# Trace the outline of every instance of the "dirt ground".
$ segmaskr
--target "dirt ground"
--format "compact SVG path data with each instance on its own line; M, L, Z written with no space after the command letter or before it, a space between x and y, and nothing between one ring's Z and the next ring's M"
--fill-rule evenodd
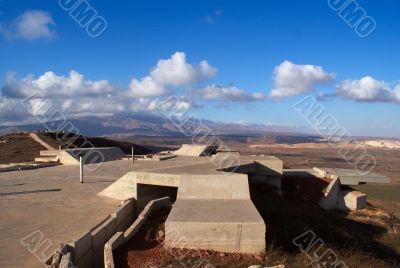
M16 134L11 134L3 136L0 136L0 164L18 163L29 162L34 162L35 157L39 157L41 150L47 150L31 138L28 133L18 133ZM135 148L135 154L149 154L151 151L145 147L127 142L119 141L115 141L103 138L86 138L82 136L78 137L72 134L64 136L57 136L53 133L38 133L39 137L55 149L58 149L60 145L64 147L66 143L71 143L71 148L78 147L87 147L91 146L100 147L119 147L127 154L131 154L131 149L133 145Z
M261 148L259 147L252 148L248 146L238 146L236 143L233 147L240 150L242 153L251 154L256 154L273 155L283 160L285 168L309 168L318 167L341 168L355 169L354 163L346 161L338 152L339 148L335 148L325 144L324 145L312 144L305 146L289 146L273 145ZM394 183L400 183L400 149L384 149L368 148L367 153L371 154L376 160L376 164L372 171L378 173L388 176Z
M35 158L39 156L40 149L41 151L46 149L40 145L31 138L29 136L26 132L22 134L12 134L0 137L0 164L18 163L27 162L33 162Z

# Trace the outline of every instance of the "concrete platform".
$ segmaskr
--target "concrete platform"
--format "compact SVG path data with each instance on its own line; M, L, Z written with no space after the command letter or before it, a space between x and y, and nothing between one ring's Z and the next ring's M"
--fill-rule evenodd
M183 144L181 148L176 151L172 152L174 154L180 156L197 156L195 157L211 155L217 151L218 146L212 145L191 144L190 144Z
M210 250L235 253L262 254L265 250L265 234L266 228L263 220L251 200L249 190L249 185L247 175L226 173L219 175L200 175L188 176L182 179L179 187L177 200L165 224L166 228L166 234L165 245L169 247Z
M133 168L132 163L125 161L104 162L96 171L85 171L85 183L79 184L79 167L71 166L59 166L30 170L0 173L0 211L1 215L0 224L0 267L44 267L39 258L46 257L63 242L77 238L85 232L103 220L120 205L120 201L102 197L95 195ZM21 242L22 239L33 233L44 235L40 240L28 241L33 246L45 242L31 253Z
M40 157L35 158L35 161L40 162L59 162L64 165L80 165L79 158L83 157L86 164L91 164L111 161L122 160L125 155L120 148L116 147L107 147L103 148L88 148L72 149L56 150L52 150L40 151Z
M120 200L125 200L131 198L139 198L137 189L142 185L148 185L172 187L179 187L180 181L191 175L223 175L227 172L231 171L232 167L220 170L218 166L213 161L213 157L196 157L178 156L178 157L158 162L155 164L150 161L138 161L132 164L132 171L127 173L116 182L103 191L98 194ZM280 183L282 174L283 162L279 159L275 157L262 157L240 156L240 167L233 167L235 173L250 174L251 181L267 183L280 187Z
M166 223L166 247L212 250L226 252L236 252L254 254L262 254L265 250L265 234L266 228L263 220L255 208L251 200L197 200L179 200L175 203Z
M365 175L362 175L357 172L357 170L353 169L328 168L327 168L313 168L317 172L319 176L330 177L338 176L342 185L346 185L351 186L358 185L364 183L392 183L389 177L379 174L371 172Z

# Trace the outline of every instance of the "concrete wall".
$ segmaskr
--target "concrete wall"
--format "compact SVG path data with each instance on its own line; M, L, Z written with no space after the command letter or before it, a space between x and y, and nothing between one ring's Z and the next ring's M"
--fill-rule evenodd
M148 173L147 173L145 172L129 172L126 174L97 195L108 197L119 200L124 200L132 198L139 200L138 192L141 193L138 189L142 184L149 185L161 186L172 187L178 187L180 183L181 179L181 175L175 174Z
M195 156L197 157L207 155L211 155L211 154L216 152L218 146L208 145L187 144L186 144L183 144L179 150L172 152L174 154L180 156Z
M178 193L178 199L223 199L227 200L232 199L243 199L250 200L249 187L247 175L241 174L231 174L227 173L220 175L186 175L184 179L181 182Z
M330 183L324 193L324 195L321 200L320 199L319 205L326 210L338 209L338 200L341 189L341 187L340 182L338 177L335 177Z
M367 197L366 194L356 191L345 191L341 190L341 183L338 176L334 176L334 178L328 186L324 194L319 203L320 206L326 210L331 210L335 209L344 210L357 210L365 208L366 206Z
M135 200L127 200L112 214L101 224L93 229L88 231L68 244L68 252L70 253L69 262L79 268L94 267L104 267L104 247L107 241L114 236L117 232L121 232L131 225L135 218L134 210Z
M112 214L103 222L98 226L88 231L68 244L63 250L59 265L53 267L65 268L74 267L80 268L101 267L114 267L112 251L135 235L142 225L148 218L153 210L172 205L169 197L165 197L150 202L138 217L135 217L134 210L135 200L127 200Z
M163 207L171 206L171 201L169 197L162 198L150 201L139 215L132 225L123 232L122 230L113 235L107 242L104 247L104 261L105 267L110 268L115 267L114 263L113 252L115 249L129 241L140 229L144 223L148 218L151 214L153 210L156 210Z
M342 192L339 197L338 204L338 208L342 210L355 210L364 209L366 206L367 201L367 197L366 194L356 191L342 191Z
M262 160L254 160L254 171L249 174L249 179L251 183L264 183L276 187L281 190L283 171L283 161L275 157L269 157Z

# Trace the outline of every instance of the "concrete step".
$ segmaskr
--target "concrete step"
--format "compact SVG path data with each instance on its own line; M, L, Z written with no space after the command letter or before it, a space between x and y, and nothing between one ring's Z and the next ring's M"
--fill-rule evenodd
M35 162L43 162L47 163L52 162L57 162L59 161L59 157L57 156L41 156L43 157L39 157L35 158Z
M59 155L59 151L57 150L43 150L45 151L40 151L40 156L57 156Z
M263 220L251 200L214 200L189 199L187 200L177 200L166 222L166 246L171 247L210 250L225 252L251 254L262 254L265 250L265 236L266 228Z
M167 247L173 247L194 249L211 250L225 252L251 254L262 254L265 250L265 236L266 228L263 220L251 200L250 195L247 175L239 174L221 173L221 175L186 175L181 179L178 191L177 199L169 215L165 224L166 236L165 242Z

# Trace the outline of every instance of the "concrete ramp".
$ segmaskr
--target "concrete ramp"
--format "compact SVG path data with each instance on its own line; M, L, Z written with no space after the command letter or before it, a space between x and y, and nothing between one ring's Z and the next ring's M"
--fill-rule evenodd
M120 200L136 199L143 198L138 190L140 187L140 185L149 185L169 187L178 187L181 179L181 175L173 174L150 173L140 172L129 172L98 194L98 195Z
M50 145L41 139L36 133L32 132L28 134L30 135L29 136L35 141L48 150L55 150L55 148L54 148Z
M265 224L251 200L249 191L247 175L226 173L222 175L214 175L206 176L202 175L192 176L189 175L182 177L178 192L178 198L165 224L166 232L166 238L165 243L166 247L211 250L225 252L256 254L262 254L265 250Z
M116 147L108 147L106 148L84 148L74 149L54 150L40 151L40 157L36 157L35 161L40 162L59 162L64 165L80 165L80 157L83 157L85 164L91 164L112 161L121 160L125 155L120 148Z
M174 154L180 156L197 156L195 157L210 155L216 152L218 146L211 145L207 145L187 144L183 144L181 148L176 151L172 152Z
M338 177L342 185L347 185L351 186L358 185L362 183L390 183L391 181L389 177L377 173L371 172L367 174L360 174L357 170L353 169L328 168L322 168L314 167L313 170L317 175L317 176L330 178L332 179Z

